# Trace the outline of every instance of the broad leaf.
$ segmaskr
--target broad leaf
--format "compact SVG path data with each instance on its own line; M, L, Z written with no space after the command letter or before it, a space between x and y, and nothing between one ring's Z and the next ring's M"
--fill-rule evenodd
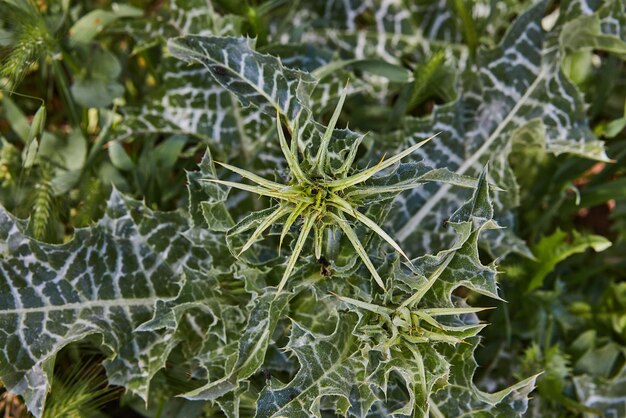
M540 2L516 20L498 48L478 54L476 68L468 71L464 76L459 99L452 103L436 108L429 118L407 120L404 134L417 139L442 130L441 137L418 153L430 165L447 168L461 175L475 175L485 163L490 163L490 180L502 189L493 195L496 218L507 230L491 233L486 244L494 255L501 256L512 251L530 255L528 249L514 234L515 220L511 211L518 203L517 186L507 159L512 143L523 128L542 141L548 151L555 154L572 153L599 160L607 160L601 142L596 139L589 128L581 95L561 71L562 56L558 40L560 25L547 34L541 27L541 20L547 3ZM446 232L442 226L444 221L464 197L447 185L437 188L417 191L399 201L402 209L394 224L400 241L413 244L415 250L445 248Z
M184 219L173 215L154 219L149 213L146 222L156 221L160 228L156 231L145 230L133 220L144 207L126 201L119 193L115 192L110 199L106 216L95 227L78 231L70 243L59 246L40 243L24 235L24 224L2 210L0 240L2 244L0 318L4 332L0 335L0 345L4 354L0 360L0 374L7 388L23 395L31 412L40 416L48 387L48 374L56 352L68 344L94 334L101 335L104 350L111 356L105 365L111 383L125 386L134 393L146 398L151 377L163 366L172 345L155 332L132 332L138 325L149 319L156 301L175 298L180 287L176 264L186 255L172 249L179 249L176 232L186 225Z
M164 57L158 67L156 86L147 97L141 107L123 107L124 123L117 125L113 132L113 137L118 140L126 140L136 135L168 133L186 134L217 146L220 151L230 153L235 144L243 146L250 153L251 138L259 138L263 133L263 121L259 119L259 113L253 109L242 109L235 98L211 78L205 76L205 70L197 68L188 68L182 61L169 57ZM212 7L202 0L176 0L169 3L159 15L138 21L130 22L115 29L124 33L130 33L139 44L135 47L140 50L154 45L165 46L168 39L192 33L198 35L238 35L240 23L235 19L229 19L215 12Z
M248 378L259 370L264 361L266 352L278 320L289 299L284 294L277 299L275 292L268 292L255 300L251 309L249 318L244 332L240 337L239 343L238 358L232 371L220 380L212 381L201 387L183 395L186 399L197 400L215 400L238 388L238 382Z
M584 375L574 378L574 382L577 396L580 402L596 411L600 412L606 416L621 416L626 414L626 403L625 405L626 394L624 389L626 386L626 370L623 366L613 378L593 377L589 375Z
M452 378L449 385L433 395L432 400L436 405L436 409L446 416L453 416L476 415L483 417L522 416L526 411L528 404L528 395L534 388L536 376L525 379L510 387L489 395L476 388L472 380L476 365L473 355L474 346L467 344L462 344L455 348L447 347L442 354L452 363L451 374Z
M529 261L529 274L530 280L528 286L528 290L532 290L542 285L544 279L554 268L559 263L574 254L583 252L590 248L597 252L603 251L611 246L611 242L602 236L594 235L584 235L574 231L571 236L561 230L557 230L553 234L543 237L533 248L533 252L535 256L535 260Z
M174 56L184 61L200 63L206 67L217 82L237 96L244 106L251 104L258 108L267 115L274 115L277 108L284 114L291 118L295 117L302 107L307 105L306 101L314 84L314 79L306 73L284 68L277 58L252 52L253 46L252 40L243 38L237 39L210 37L187 36L168 41L168 48Z
M346 401L350 398L350 394L359 374L363 379L362 365L359 365L359 356L352 333L354 322L347 317L337 323L337 328L330 336L325 336L314 333L294 322L287 349L296 355L300 364L300 371L288 385L281 385L280 382L272 381L261 393L257 403L257 417L299 416L320 416L320 403L325 396L341 397Z

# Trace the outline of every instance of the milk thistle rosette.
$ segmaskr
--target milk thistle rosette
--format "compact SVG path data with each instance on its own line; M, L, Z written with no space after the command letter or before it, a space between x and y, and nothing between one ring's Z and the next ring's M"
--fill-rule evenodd
M315 258L320 259L322 255L324 236L327 228L338 227L348 239L380 288L386 291L385 285L348 219L360 222L384 240L410 263L410 259L394 239L373 220L357 209L363 202L364 197L374 194L395 194L416 186L426 180L402 181L384 186L371 187L363 183L397 164L436 136L432 136L389 158L384 157L374 166L355 172L352 168L358 147L364 136L358 137L338 172L330 170L329 145L346 96L345 88L321 139L321 143L308 168L304 168L298 158L298 126L299 116L295 118L294 126L287 126L291 136L289 145L283 129L280 113L277 109L276 126L281 149L290 170L290 178L288 184L281 184L259 176L249 171L224 163L217 163L225 168L254 183L253 185L215 179L204 180L273 198L276 202L269 214L260 223L240 250L239 255L247 250L273 225L284 220L280 236L279 251L285 237L293 225L300 219L302 225L277 290L277 295L281 292L293 271L309 235L313 230Z

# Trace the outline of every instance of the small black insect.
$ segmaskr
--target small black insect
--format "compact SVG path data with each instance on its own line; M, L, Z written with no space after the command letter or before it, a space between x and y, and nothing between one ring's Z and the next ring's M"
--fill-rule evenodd
M266 383L270 381L271 379L271 372L267 369L263 369L262 372L263 377Z
M320 274L325 277L329 277L333 274L332 273L330 266L330 262L323 256L321 258L316 261L321 265Z

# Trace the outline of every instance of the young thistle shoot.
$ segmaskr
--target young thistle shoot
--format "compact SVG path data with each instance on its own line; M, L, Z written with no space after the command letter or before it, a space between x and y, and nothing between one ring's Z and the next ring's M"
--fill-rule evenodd
M468 338L474 336L484 328L486 324L445 325L436 318L443 316L454 316L478 313L491 308L480 308L465 306L438 308L420 308L419 306L424 296L447 268L454 257L454 253L448 255L436 269L432 271L423 286L396 308L374 304L338 295L334 295L341 301L356 308L374 313L381 319L389 333L388 338L380 343L386 347L401 346L415 353L413 345L423 343L445 343L452 344L463 343Z
M352 174L350 169L356 155L356 148L364 136L357 139L346 160L337 174L331 172L328 149L346 94L345 88L322 138L319 149L306 173L298 159L298 116L293 127L288 126L292 141L289 145L283 131L280 114L277 109L276 125L280 146L289 168L291 177L288 184L281 184L261 177L246 170L223 163L218 164L248 180L256 184L252 185L214 179L205 180L276 199L276 203L271 213L261 222L241 249L240 254L250 248L269 227L285 218L280 237L279 251L285 237L290 229L299 218L302 222L302 227L296 240L277 290L277 294L281 292L294 269L298 258L304 247L310 232L314 231L314 253L317 258L321 258L324 232L328 226L336 226L345 234L379 286L386 291L384 283L348 220L350 218L363 224L378 235L410 262L409 258L400 247L376 222L357 210L359 203L355 196L367 195L368 188L361 185L378 173L392 166L431 140L434 136L418 143L388 159L383 158L375 166ZM414 187L419 183L377 187L377 192L397 192Z

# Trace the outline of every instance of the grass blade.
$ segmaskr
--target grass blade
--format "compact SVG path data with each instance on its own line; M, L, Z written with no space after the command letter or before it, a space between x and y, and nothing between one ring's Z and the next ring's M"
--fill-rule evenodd
M341 166L338 174L341 176L347 175L347 174L353 163L356 157L357 152L360 145L363 140L367 134L362 134L364 135L359 136L351 146L350 150L344 162Z
M423 312L423 310L418 310L411 313L414 315L421 320L422 320L434 327L440 329L442 329L442 327L432 316L428 314Z
M390 315L394 312L392 309L382 306L365 302L355 299L334 294L338 299L346 303L360 308L374 313L385 315Z
M462 338L456 337L454 336L422 329L420 334L430 341L438 341L454 345L455 344L462 343L464 342Z
M297 161L298 149L298 143L297 139L298 135L300 118L302 113L302 110L300 110L295 117L293 127L291 131L291 141L290 146L291 154L296 157L296 161Z
M323 243L323 235L324 229L322 226L321 228L316 225L314 228L314 251L316 260L320 260L321 258Z
M364 187L366 188L350 191L345 197L356 198L362 198L368 196L375 195L379 195L389 193L399 193L406 190L412 189L418 186L422 185L427 182L423 182L415 181L417 182L403 184L386 186L370 187Z
M456 307L452 308L427 308L420 311L431 316L453 315L457 315L482 312L486 310L495 309L492 307Z

